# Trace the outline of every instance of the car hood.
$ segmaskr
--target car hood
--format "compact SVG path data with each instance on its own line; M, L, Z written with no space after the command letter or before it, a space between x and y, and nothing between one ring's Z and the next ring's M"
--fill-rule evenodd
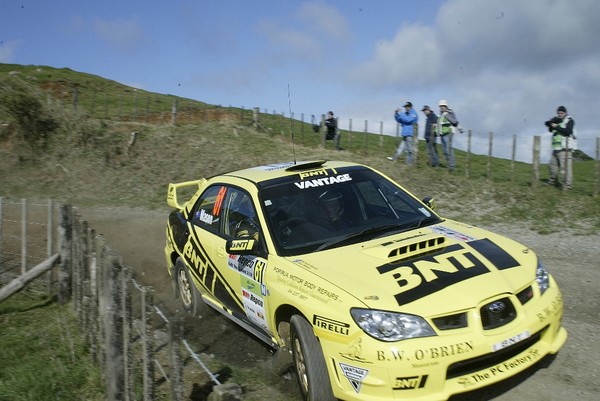
M513 293L525 288L535 279L537 256L531 249L507 238L482 229L445 219L443 223L365 242L291 258L293 262L309 268L315 274L353 296L367 307L381 310L400 311L426 316L432 316L453 311L465 310L500 294Z

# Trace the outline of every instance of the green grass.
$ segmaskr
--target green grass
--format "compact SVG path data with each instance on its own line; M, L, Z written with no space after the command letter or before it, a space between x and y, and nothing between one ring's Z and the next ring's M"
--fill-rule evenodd
M0 401L104 400L100 370L92 363L78 328L76 319L69 305L61 306L44 296L31 291L23 291L0 303Z

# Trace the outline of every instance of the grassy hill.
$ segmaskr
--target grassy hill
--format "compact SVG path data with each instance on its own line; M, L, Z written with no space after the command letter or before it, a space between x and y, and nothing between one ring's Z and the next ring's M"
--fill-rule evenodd
M441 214L473 224L486 224L496 222L524 221L539 232L552 232L570 228L583 234L600 230L600 199L593 196L596 163L592 161L575 162L575 188L567 193L537 182L532 186L532 170L529 164L456 152L457 168L452 175L444 169L433 169L425 164L423 143L420 144L418 163L411 167L385 160L396 146L396 138L374 134L342 132L343 151L334 151L330 142L323 146L319 135L312 131L310 121L291 120L282 115L262 113L258 128L252 123L252 110L216 106L193 100L142 91L93 75L49 67L0 64L0 196L10 198L48 198L77 205L121 205L148 208L164 208L168 182L183 181L259 164L322 158L352 160L372 166L389 175L418 196L434 196ZM170 111L177 104L177 119L174 125ZM547 169L542 165L540 181L547 177Z

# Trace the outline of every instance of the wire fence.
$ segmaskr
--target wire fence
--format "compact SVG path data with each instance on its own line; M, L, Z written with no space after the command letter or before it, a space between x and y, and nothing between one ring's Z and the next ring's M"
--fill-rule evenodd
M65 106L71 104L75 113L88 113L89 117L113 120L159 124L179 125L229 121L247 125L254 124L256 128L290 136L294 134L301 143L313 136L312 127L325 119L323 114L314 114L287 112L257 107L250 108L231 106L226 107L207 104L193 100L167 95L152 94L141 90L127 89L115 95L93 90L82 90L78 87L70 88L63 85L56 85L47 89L48 101L58 100ZM525 136L509 133L483 132L475 127L463 127L473 136L456 135L453 144L456 149L481 155L488 155L491 148L494 157L508 159L513 158L518 161L533 164L534 141L532 135ZM375 145L393 144L400 132L398 124L390 117L390 121L374 121L352 118L339 118L339 127L345 142L345 148L367 150ZM597 149L598 138L578 138L578 148L591 157L600 160ZM549 160L552 149L551 135L544 131L540 133L540 151L544 164ZM417 132L422 139L422 129L417 128ZM515 141L519 143L515 149L512 145ZM494 142L489 142L492 135Z
M212 372L195 349L183 336L182 319L176 316L170 318L154 304L154 290L136 281L130 268L122 264L120 255L111 249L100 236L81 219L70 205L56 204L49 200L47 204L19 201L7 201L0 197L0 284L0 302L20 290L30 282L41 276L45 277L48 295L57 295L58 303L70 303L76 315L93 363L101 367L106 390L106 400L159 400L157 389L162 382L170 387L162 392L162 399L182 400L186 391L191 385L189 377L186 385L185 360L193 360L201 369L203 377L194 377L194 382L203 381L209 392L222 385L218 373ZM236 386L228 383L227 390L216 392L212 399L218 401L223 399L235 400Z

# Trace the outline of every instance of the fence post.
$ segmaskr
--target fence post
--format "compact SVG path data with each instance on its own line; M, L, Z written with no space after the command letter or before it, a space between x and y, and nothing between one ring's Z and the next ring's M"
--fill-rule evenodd
M348 150L352 149L351 148L352 142L352 136L353 132L352 125L352 119L349 119L348 142Z
M413 153L413 165L416 165L418 160L418 155L419 151L418 146L419 142L418 135L418 123L414 123L413 126L413 135L411 140L413 141L413 147L412 145Z
M539 180L540 176L539 172L540 160L541 136L534 136L533 141L533 149L532 172L532 182L531 184L532 188L537 187Z
M383 121L380 121L379 138L379 143L380 149L383 149Z
M364 130L364 144L365 154L368 154L368 120L365 119Z
M594 183L594 187L593 196L596 197L598 196L599 188L600 166L600 137L596 137L596 159L595 166Z
M48 201L47 238L47 257L49 258L52 254L54 244L53 243L53 235L52 235L54 223L53 202L50 198ZM50 269L46 275L47 287L47 292L49 296L52 294L52 287L53 273L52 273L54 269ZM0 235L0 243L1 241L1 233ZM0 214L0 221L1 219L1 212ZM1 231L1 225L0 227L0 233ZM0 254L1 257L1 251Z
M92 248L91 252L92 256L90 263L90 284L89 288L90 294L90 311L89 319L90 323L89 338L91 359L94 363L98 362L98 339L100 326L98 322L99 317L98 308L99 307L97 270L98 262L98 250L96 234L94 229L90 229L90 236L92 243Z
M490 179L492 178L492 165L493 159L492 161L493 147L493 132L490 132L489 135L488 159L487 162L487 178Z
M3 211L2 204L2 197L0 197L0 260L2 257L2 242L3 238L2 231Z
M516 155L517 137L514 133L513 135L512 152L511 163L510 168L511 176L514 176L514 174Z
M472 132L471 128L468 130L467 139L467 146L465 171L465 175L468 179L470 176L470 170L471 152Z
M22 199L22 206L21 229L21 274L24 274L27 270L27 240L28 242L27 234L28 216L27 203L27 199Z
M154 305L153 304L153 291L152 287L142 287L142 327L143 349L143 401L150 401L154 400L155 389L154 376L154 348L153 333L151 325Z
M60 220L59 233L61 256L61 264L59 276L59 286L58 303L63 304L70 300L72 293L72 262L73 234L72 211L72 207L66 204L62 204L60 210Z
M174 99L173 101L171 115L172 115L171 122L172 125L176 125L177 113L177 99Z
M253 125L254 129L258 131L259 129L259 107L255 107L253 110Z
M125 267L122 273L122 282L121 286L122 290L122 295L121 299L123 312L122 316L123 320L123 346L124 368L125 398L126 401L130 401L135 400L133 369L133 365L134 361L132 345L133 341L133 324L131 291L130 282L131 284L132 275L130 269Z
M105 275L103 284L105 288L106 321L105 325L106 335L106 395L108 400L124 400L125 388L124 358L123 353L123 327L121 293L122 280L121 276L123 273L121 264L117 255L111 253L110 258L110 269Z
M171 401L183 401L184 386L183 385L183 366L180 347L182 339L182 323L179 318L177 318L172 320L169 326L169 333L171 368Z

